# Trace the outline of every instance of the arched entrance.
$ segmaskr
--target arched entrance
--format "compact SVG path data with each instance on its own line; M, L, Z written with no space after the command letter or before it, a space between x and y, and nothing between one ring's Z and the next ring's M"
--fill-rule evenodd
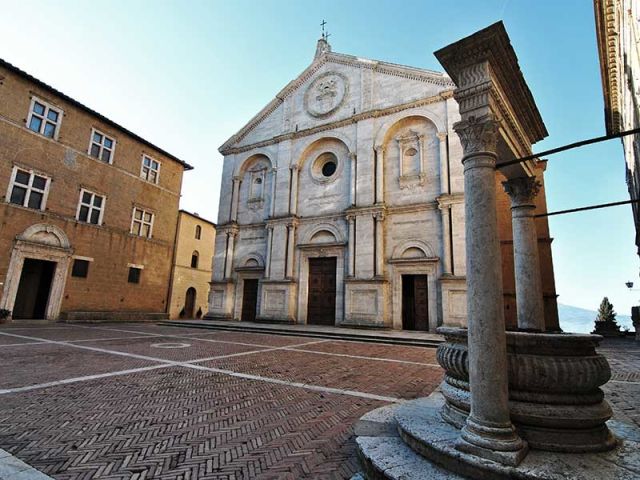
M26 229L21 235L17 236L11 255L2 297L0 301L0 308L11 311L14 319L40 319L55 320L59 316L67 273L72 253L70 243L64 231L57 226L45 224L36 224Z
M195 317L196 294L196 290L193 286L187 289L185 297L185 318L192 319Z

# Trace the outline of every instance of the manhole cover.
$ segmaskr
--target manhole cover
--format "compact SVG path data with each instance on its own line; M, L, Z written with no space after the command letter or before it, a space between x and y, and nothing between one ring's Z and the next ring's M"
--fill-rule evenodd
M152 348L165 348L169 349L174 348L186 348L191 346L191 344L187 343L156 343L151 345Z

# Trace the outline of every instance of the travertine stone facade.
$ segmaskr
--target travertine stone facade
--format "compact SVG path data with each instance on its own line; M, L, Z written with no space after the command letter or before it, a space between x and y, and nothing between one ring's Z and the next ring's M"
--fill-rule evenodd
M24 304L35 301L44 307L36 310L41 318L147 318L165 315L182 177L187 164L69 97L7 63L0 61L0 234L0 308L30 316ZM150 233L134 234L134 211L137 207L151 215ZM20 291L21 281L30 275L34 285L39 281L42 288L39 299L23 297ZM152 158L159 172L143 180L143 155ZM54 113L44 113L51 130L35 131L41 123L34 119L41 111L39 104ZM86 262L84 276L71 274L76 261ZM138 283L128 282L130 267L140 269ZM91 195L88 206L83 204L83 191ZM39 277L38 268L53 268ZM19 183L26 175L31 185ZM93 140L100 141L102 146L93 147Z
M245 320L243 309L256 308L256 320L319 323L314 299L317 293L331 303L335 324L435 330L439 324L466 325L464 195L461 146L452 125L460 119L451 80L441 73L334 53L322 38L312 65L276 95L275 99L220 148L224 161L213 275L207 317ZM313 272L321 258L335 259L335 276L331 279ZM242 297L255 294L246 288L257 279L259 286L254 305ZM508 201L497 214L511 216Z
M208 303L209 282L211 278L215 240L215 224L195 214L180 209L179 214L171 282L170 305L170 319L185 319L200 318L208 311Z

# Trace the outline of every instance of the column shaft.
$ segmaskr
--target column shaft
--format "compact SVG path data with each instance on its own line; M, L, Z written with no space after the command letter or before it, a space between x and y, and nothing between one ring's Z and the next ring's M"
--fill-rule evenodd
M498 123L490 117L459 122L455 127L464 147L464 172L468 329L469 374L471 401L471 412L462 431L460 449L505 463L517 465L526 453L526 445L515 432L510 420L508 400L508 373L502 284L501 257L497 223L495 173Z
M441 205L440 207L443 229L443 240L442 238L443 246L443 274L447 275L452 273L451 256L451 240L450 217L451 213L449 205Z
M270 217L273 217L275 214L276 193L277 177L277 170L274 166L271 171L272 172L271 177L271 196L270 203L271 201L270 210Z
M544 305L535 220L533 216L535 208L534 197L538 193L540 185L534 177L523 177L509 180L503 183L505 189L511 198L515 283L517 311L517 324L519 329L541 331L545 331Z
M353 206L356 204L356 153L349 153L350 161L350 205Z

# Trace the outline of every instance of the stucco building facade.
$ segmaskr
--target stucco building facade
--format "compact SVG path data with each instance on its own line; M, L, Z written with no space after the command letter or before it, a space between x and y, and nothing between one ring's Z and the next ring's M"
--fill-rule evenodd
M179 210L173 265L173 270L171 278L170 309L169 313L171 319L190 319L203 317L208 308L208 302L209 284L212 272L213 255L215 240L215 224L194 213Z
M334 53L324 38L318 42L315 58L309 67L277 94L274 100L220 148L224 161L214 265L207 318L434 330L439 324L466 325L466 274L462 148L452 126L460 119L451 80L442 73ZM506 317L515 325L515 313L510 207L507 195L501 191L498 208L503 244ZM545 219L537 219L543 280L551 323L557 323L549 233ZM541 211L546 207L543 188L536 200ZM544 162L537 163L537 175L543 181Z
M0 192L3 196L0 203L0 309L11 310L13 319L130 319L166 317L171 261L175 237L182 177L184 171L191 168L188 164L41 81L8 63L0 60Z

